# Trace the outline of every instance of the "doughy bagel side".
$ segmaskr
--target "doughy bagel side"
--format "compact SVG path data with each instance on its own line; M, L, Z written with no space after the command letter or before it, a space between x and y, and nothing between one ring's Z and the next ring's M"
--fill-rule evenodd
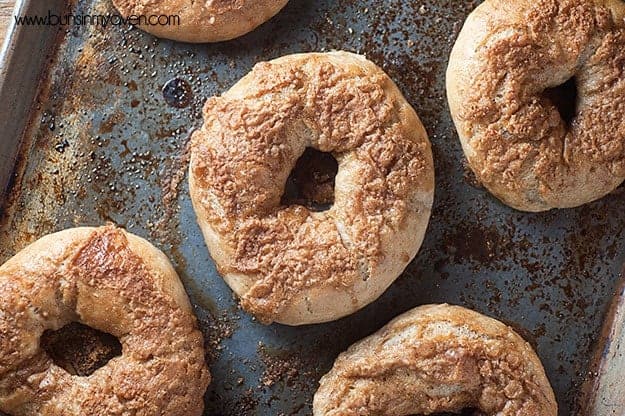
M0 267L0 410L15 416L45 415L49 416L96 415L132 412L140 416L165 415L202 415L203 395L210 380L204 359L203 341L183 288L172 266L162 253L146 241L112 226L96 228L75 228L46 236L27 247ZM56 330L72 322L79 322L117 337L122 345L123 353L87 377L73 376L54 364L40 346L40 338L45 330Z
M161 25L154 25L140 24L140 28L158 37L193 43L219 42L233 39L250 32L273 17L287 4L288 0L222 0L204 1L182 0L112 0L115 6L125 18L132 16L179 16L179 24Z
M190 191L196 213L210 252L225 280L241 298L243 307L265 323L277 322L292 325L326 322L351 314L379 297L415 256L422 242L432 206L434 186L434 172L430 144L423 125L391 79L379 67L360 56L343 51L323 54L297 54L259 64L226 93L208 100L204 110L204 126L194 135L190 171ZM331 209L324 212L311 212L303 206L281 206L281 199L287 179L297 160L308 146L331 153L340 166L335 181L335 200Z
M554 394L539 359L529 344L510 328L498 321L462 307L445 305L426 305L412 310L398 317L376 333L355 344L337 358L331 371L322 378L313 403L313 416L340 416L392 415L396 416L450 412L458 413L467 408L475 408L488 415L515 416L557 416L557 405Z
M524 0L512 2L501 0L486 0L470 14L452 51L447 72L447 91L450 108L469 165L486 188L507 205L520 210L534 212L578 206L603 197L621 184L625 178L625 72L622 65L625 60L625 4L620 0ZM575 79L578 94L573 118L569 123L564 121L558 109L546 91L562 84L571 78Z

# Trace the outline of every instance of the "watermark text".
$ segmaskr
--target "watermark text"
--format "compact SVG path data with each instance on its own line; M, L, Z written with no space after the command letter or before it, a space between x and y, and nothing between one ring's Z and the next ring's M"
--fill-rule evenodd
M154 15L132 15L125 17L118 14L74 14L70 13L61 15L48 11L48 15L38 15L14 16L16 25L21 26L85 26L92 25L104 27L111 25L114 26L132 25L151 26L180 26L180 16L176 15L152 14Z

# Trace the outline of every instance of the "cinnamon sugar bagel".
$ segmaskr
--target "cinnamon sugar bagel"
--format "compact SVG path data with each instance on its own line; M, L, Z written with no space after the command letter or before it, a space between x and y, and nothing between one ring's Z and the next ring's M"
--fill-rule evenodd
M265 323L275 322L297 325L330 321L352 313L378 298L415 256L422 242L429 218L433 199L434 173L430 144L419 118L390 78L378 67L363 57L344 52L291 55L256 65L252 71L221 97L209 98L204 109L204 125L193 137L190 168L190 191L195 210L207 244L221 274L241 299L242 306ZM308 147L330 154L338 161L333 204L328 211L316 212L302 205L281 203L289 174Z
M625 178L625 3L621 0L486 0L468 18L452 51L447 74L447 88L450 107L469 164L481 182L496 196L510 206L523 211L541 211L578 206L600 198L615 189ZM562 93L562 84L569 85L569 97Z
M175 416L202 415L203 395L210 379L204 360L203 340L187 297L175 271L163 253L144 240L111 226L100 228L76 228L49 235L30 245L0 267L0 410L14 416L44 415L48 416L157 415ZM122 346L122 355L112 359L88 377L72 375L54 363L41 347L40 340L45 330L57 330L73 322L78 322L117 337Z
M218 42L234 39L251 31L274 16L287 4L288 0L204 0L200 1L190 0L113 0L114 4L124 18L134 17L140 28L158 37L193 43Z
M473 409L484 415L513 416L557 416L557 405L553 392L539 359L528 343L507 326L498 321L462 307L443 305L429 305L416 308L396 318L378 332L352 346L337 359L332 370L322 378L313 402L314 416L421 415L444 413L459 413L464 410Z

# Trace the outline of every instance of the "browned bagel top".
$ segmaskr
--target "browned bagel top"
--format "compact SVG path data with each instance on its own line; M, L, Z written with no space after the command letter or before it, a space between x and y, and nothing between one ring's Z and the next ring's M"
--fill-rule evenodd
M96 229L84 228L68 230L45 237L25 249L0 267L0 410L15 416L45 415L49 416L134 414L143 416L160 415L201 415L203 406L202 397L210 378L204 361L202 334L197 330L195 318L176 274L164 255L147 242L111 226ZM87 377L74 376L54 364L38 343L45 329L56 330L72 322L79 322L117 337L122 345L122 355L113 359Z
M532 348L510 328L498 321L462 307L443 305L426 305L414 309L400 316L371 336L355 344L338 357L332 370L322 378L314 400L314 416L424 415L447 412L458 413L465 409L476 409L487 415L512 416L557 416L557 406L553 392L539 360Z
M625 3L621 0L487 0L469 16L452 53L448 74L448 94L452 113L471 166L480 180L498 197L513 207L529 211L539 211L559 207L572 207L594 200L613 190L625 177ZM577 87L577 100L566 104L573 107L573 118L569 121L563 119L556 105L557 99L549 91L571 79Z
M352 54L338 52L327 54L294 55L258 65L225 95L208 99L204 109L204 126L195 134L191 163L191 192L198 215L219 235L219 249L231 254L216 260L222 274L242 274L251 277L252 283L242 289L243 305L261 319L272 322L295 296L309 289L322 287L351 288L359 281L375 280L385 259L400 257L405 266L415 254L427 221L432 201L434 176L429 141L417 116L386 74L369 61ZM314 213L299 205L283 206L281 200L289 173L307 146L333 154L338 162L334 205L328 212ZM411 231L416 216L421 227L406 242L396 241L401 230Z
M287 4L288 0L113 0L114 4L125 18L133 17L142 29L157 36L180 41L200 43L205 42L216 42L228 40L244 35L268 20L275 15ZM159 16L161 24L153 24L159 22Z

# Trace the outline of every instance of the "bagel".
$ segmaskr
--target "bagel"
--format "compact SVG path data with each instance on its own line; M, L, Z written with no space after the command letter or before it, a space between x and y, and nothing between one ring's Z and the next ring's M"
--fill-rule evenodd
M355 344L338 357L331 371L322 378L313 403L313 416L420 415L447 413L458 413L468 409L478 410L479 414L505 416L557 416L557 404L553 392L540 361L528 343L503 323L462 307L445 305L427 305L412 310L396 318L375 334Z
M401 273L416 254L422 242L429 218L433 199L434 173L430 143L418 116L389 77L374 64L359 55L343 52L292 55L256 65L252 71L222 96L210 98L204 106L204 126L193 135L190 168L190 192L194 207L209 250L222 276L241 299L242 306L264 323L278 322L291 326L331 321L352 313L378 298ZM328 211L314 212L302 205L280 203L289 174L308 147L331 154L338 163L333 204Z
M44 415L48 416L155 415L179 416L202 415L203 396L210 378L204 359L203 340L186 294L176 273L165 255L146 241L112 226L98 228L75 228L46 236L24 249L0 267L0 410L14 416ZM41 347L40 340L45 330L58 330L75 321L117 337L122 346L122 355L114 358L86 378L73 375L56 365Z
M625 178L625 2L618 0L486 0L470 14L452 51L447 72L447 90L450 109L468 162L480 182L501 201L518 210L533 212L575 207L601 198L619 186ZM576 100L552 92L567 81L577 89ZM564 99L566 105L575 107L570 121L558 109L557 102Z
M225 41L233 39L248 33L274 16L287 4L288 0L205 0L201 1L187 0L113 0L113 3L123 17L134 19L140 28L158 37L192 43L204 43ZM166 24L150 24L149 17L157 23L159 18Z

